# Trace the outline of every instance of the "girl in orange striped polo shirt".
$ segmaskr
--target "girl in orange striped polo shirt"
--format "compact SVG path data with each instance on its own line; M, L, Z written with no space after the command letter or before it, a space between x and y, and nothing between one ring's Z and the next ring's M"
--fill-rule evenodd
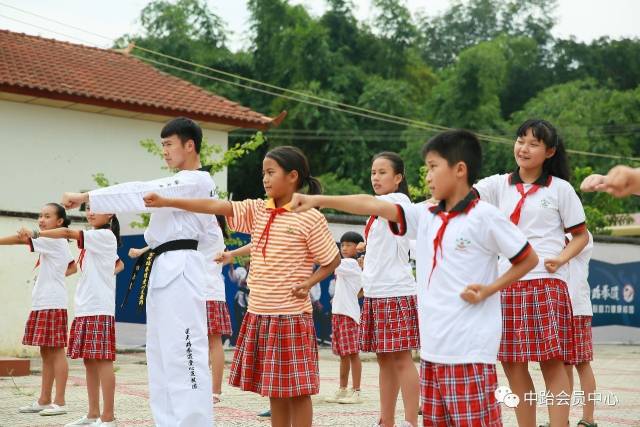
M328 276L340 264L340 256L323 214L314 209L300 214L290 212L290 201L294 193L305 187L310 195L321 193L320 183L310 175L308 161L302 152L295 147L281 146L268 152L263 161L263 183L268 200L247 200L236 202L207 199L167 199L155 194L144 196L147 207L171 207L202 213L221 214L228 217L229 226L236 231L252 234L251 256L252 262L248 282L251 293L248 310L241 327L231 368L230 383L235 386L270 397L273 426L311 426L312 406L310 396L319 392L318 354L309 293L310 288ZM316 264L321 266L314 270Z

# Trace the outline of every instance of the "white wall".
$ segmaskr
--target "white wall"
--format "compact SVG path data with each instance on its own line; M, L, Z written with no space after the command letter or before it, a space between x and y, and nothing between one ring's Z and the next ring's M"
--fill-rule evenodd
M96 188L91 175L100 171L113 182L154 179L170 173L162 169L163 161L146 152L138 143L141 139L152 138L159 142L159 134L163 124L159 122L131 119L0 100L0 150L2 161L0 168L0 210L37 213L43 204L52 201L59 201L63 192ZM34 348L21 345L24 326L30 310L33 270L37 257L24 246L0 246L0 354L35 354ZM21 226L36 227L36 220L0 217L0 237L12 234ZM227 148L227 132L203 129L206 141ZM69 324L73 318L73 297L78 274L67 279L69 298ZM221 190L226 190L226 171L213 177ZM126 232L130 216L120 218ZM71 243L72 252L77 258L77 249Z
M167 175L168 171L160 170L165 162L148 153L139 144L140 140L150 138L160 141L159 134L163 124L159 122L132 119L0 100L0 128L2 132L0 139L0 151L3 160L0 169L0 210L27 212L38 212L43 203L59 200L62 192L96 188L91 175L101 171L112 182L123 182L137 180L147 180ZM227 132L203 129L207 142L217 144L227 149ZM214 176L217 185L226 191L226 172Z

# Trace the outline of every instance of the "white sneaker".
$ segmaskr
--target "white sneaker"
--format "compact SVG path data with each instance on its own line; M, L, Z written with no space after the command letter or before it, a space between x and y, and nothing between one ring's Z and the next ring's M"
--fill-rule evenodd
M343 404L356 404L363 403L363 402L360 396L360 390L354 390L352 389L348 391L346 396L337 400L338 403Z
M92 427L117 427L116 421L115 419L111 421L107 422L104 422L99 419L97 419L97 420L93 425L92 423Z
M99 419L100 418L87 418L87 416L83 416L83 417L73 422L67 424L63 427L85 426L91 426L95 424Z
M328 396L330 397L325 398L325 402L332 403L336 403L341 399L347 396L349 391L345 388L339 388L334 394L333 396Z
M20 407L19 410L20 413L38 413L45 409L49 408L51 406L50 404L46 405L41 405L36 401L35 400L32 404Z
M60 406L54 403L52 403L49 407L39 412L40 416L48 416L63 415L67 413L66 407L64 406Z

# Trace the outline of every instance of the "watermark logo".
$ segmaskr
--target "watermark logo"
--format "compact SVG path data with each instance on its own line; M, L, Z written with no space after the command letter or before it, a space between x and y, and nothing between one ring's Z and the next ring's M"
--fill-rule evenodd
M496 399L499 403L504 403L507 407L511 408L515 408L519 405L520 401L519 397L511 391L510 387L504 386L500 386L495 390L494 395Z

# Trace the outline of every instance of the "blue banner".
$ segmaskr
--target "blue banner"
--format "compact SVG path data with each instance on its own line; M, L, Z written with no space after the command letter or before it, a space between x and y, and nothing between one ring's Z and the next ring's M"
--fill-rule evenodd
M593 326L620 325L636 327L640 327L640 306L639 299L635 295L637 290L640 290L640 262L613 264L595 260L591 260L589 267L589 283L591 290L591 299L593 311Z

